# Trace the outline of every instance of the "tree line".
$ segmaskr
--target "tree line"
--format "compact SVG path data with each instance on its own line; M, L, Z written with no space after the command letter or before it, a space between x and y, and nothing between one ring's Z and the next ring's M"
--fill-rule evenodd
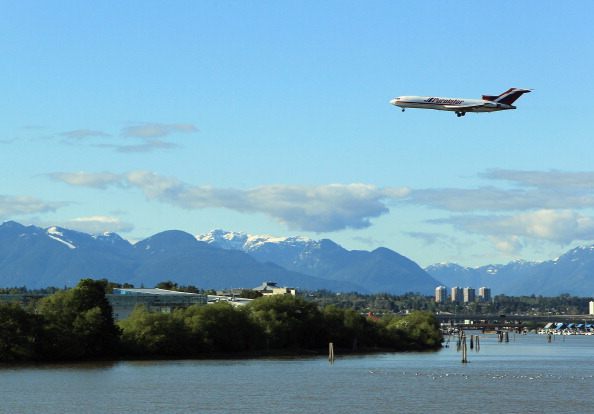
M412 292L400 295L394 295L386 293L369 294L349 293L337 293L325 290L301 292L305 298L322 306L332 304L342 308L352 308L363 312L386 313L402 313L419 310L435 313L440 312L480 314L587 314L589 310L589 302L594 300L592 297L577 297L564 293L556 297L530 296L518 296L496 295L491 301L483 302L477 301L469 303L455 302L437 303L434 297Z
M377 320L366 317L353 308L342 308L333 304L321 306L300 296L280 295L260 297L245 306L236 308L225 302L205 306L197 305L167 313L151 312L139 304L128 318L118 322L114 321L112 308L106 297L107 284L105 280L82 279L74 288L57 292L25 307L15 304L0 301L0 361L31 361L169 357L202 357L226 355L247 354L325 349L331 341L337 349L362 350L377 348L396 351L440 348L442 339L438 324L431 312L414 312L405 317L391 315Z

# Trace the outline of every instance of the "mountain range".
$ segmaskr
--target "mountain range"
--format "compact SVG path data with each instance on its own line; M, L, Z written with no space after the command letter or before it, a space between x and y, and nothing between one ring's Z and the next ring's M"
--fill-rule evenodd
M554 260L535 262L517 260L505 265L490 265L472 268L450 263L437 264L424 268L428 273L448 287L458 286L463 287L469 286L477 288L483 286L490 287L493 295L504 294L511 296L531 295L554 296L564 293L582 297L594 296L594 246L580 246L570 250Z
M219 248L244 252L262 263L270 262L292 271L320 278L352 283L362 286L359 292L384 292L398 294L410 292L417 292L425 294L433 294L440 282L436 280L411 260L387 248L378 248L372 251L347 250L330 240L324 239L317 241L302 237L287 237L281 238L266 236L254 236L243 233L214 230L208 234L196 236L197 239Z
M496 264L472 268L450 263L436 264L423 269L411 260L389 249L381 247L371 251L347 250L327 238L317 241L302 237L288 237L254 236L243 233L214 230L209 233L195 236L179 230L163 231L133 245L115 233L93 235L57 227L43 228L7 221L0 225L0 287L21 287L36 288L72 286L85 277L151 287L162 281L170 280L182 285L193 285L203 289L252 288L271 281L283 286L312 290L325 289L336 292L386 293L399 294L410 292L432 295L437 286L490 287L493 294L555 296L565 292L576 296L594 296L594 246L580 246L553 260L540 262L514 261L506 265Z
M406 293L410 288L429 295L437 282L413 262L387 249L379 249L373 252L349 252L329 241L320 244L330 247L333 251L323 248L319 249L329 263L321 266L335 269L330 278L323 272L302 273L295 267L287 269L273 260L259 261L240 249L223 249L185 232L177 230L166 231L152 236L133 245L115 233L93 235L57 227L44 229L36 226L26 226L10 220L0 225L0 287L21 287L36 288L73 286L82 278L106 279L116 282L151 287L162 281L170 280L182 285L193 285L203 289L252 288L271 281L283 286L312 290L325 289L337 292L353 292L368 293L387 290L391 293ZM342 273L337 265L343 259L353 266L342 266ZM348 257L352 255L360 257L353 260ZM360 272L361 277L353 277Z

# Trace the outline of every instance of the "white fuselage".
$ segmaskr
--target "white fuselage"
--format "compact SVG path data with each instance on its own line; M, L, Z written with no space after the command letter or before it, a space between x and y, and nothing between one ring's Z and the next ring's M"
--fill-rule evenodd
M515 109L515 106L495 102L486 100L451 98L420 96L400 96L390 101L391 104L403 108L419 108L439 110L459 112L491 112L511 109Z

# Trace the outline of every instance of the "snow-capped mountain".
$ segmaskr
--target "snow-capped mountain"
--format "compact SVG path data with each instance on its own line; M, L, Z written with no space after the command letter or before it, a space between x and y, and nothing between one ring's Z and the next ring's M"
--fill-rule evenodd
M303 237L276 237L261 235L256 236L243 233L228 232L221 230L213 230L209 234L197 235L197 239L218 247L245 252L260 262L271 262L290 270L326 279L352 282L362 286L369 292L385 292L397 294L412 292L431 294L440 283L424 271L414 262L386 248L379 248L373 251L349 251L328 239L323 239L318 241Z
M514 296L529 295L557 296L562 293L569 293L576 296L594 296L594 246L580 246L570 250L555 260L537 262L521 260L515 260L505 265L490 265L473 268L465 267L454 264L437 264L429 266L425 270L435 278L441 281L448 287L457 286L471 286L477 288L483 286L491 287L492 295L503 294Z
M131 283L137 286L153 286L162 281L170 280L182 285L192 285L206 289L241 288L253 288L265 281L275 281L281 286L288 286L306 289L326 289L334 291L363 291L362 287L352 283L322 279L290 271L275 265L260 263L243 252L225 250L200 242L188 233L180 231L166 231L150 237L133 245L116 234L91 235L57 227L45 229L34 226L24 226L15 222L6 222L0 226L0 287L21 287L36 288L74 286L81 278L107 279L114 282Z
M274 249L282 246L285 248L304 248L309 245L318 243L306 237L274 237L266 235L251 235L241 232L230 232L219 229L210 231L210 233L196 236L197 240L202 241L215 246L229 250L241 250L247 252L256 252L263 249L265 250L269 248Z
M363 293L385 292L392 293L418 292L432 295L436 286L491 287L492 294L554 296L564 293L585 297L594 296L594 245L573 248L554 260L535 262L516 260L505 265L499 264L471 268L449 263L433 265L423 270L416 263L386 248L379 248L372 251L349 251L328 239L314 240L302 237L285 237L257 236L219 230L195 237L183 231L166 231L152 236L133 245L115 233L93 235L58 227L40 228L9 221L0 225L0 287L26 287L35 288L73 286L82 278L87 277L150 287L162 281L172 280L182 285L193 285L203 288L255 287L266 281L275 281L282 285L306 289L326 289L338 292L356 291Z

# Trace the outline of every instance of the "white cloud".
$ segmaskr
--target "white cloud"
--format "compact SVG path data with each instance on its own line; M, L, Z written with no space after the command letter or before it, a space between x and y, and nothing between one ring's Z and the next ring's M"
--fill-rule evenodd
M406 232L405 234L413 238L418 239L422 241L424 245L431 245L435 244L439 242L448 241L452 239L443 233L423 232Z
M121 140L116 143L110 134L98 130L88 129L78 129L59 133L58 135L64 138L63 143L73 145L88 138L97 138L100 140L93 145L97 147L110 148L122 153L144 153L156 150L176 148L180 146L173 142L164 141L158 138L178 133L189 133L196 132L197 128L193 125L188 123L167 124L151 123L129 126L121 129L120 136L140 139L139 144L121 144Z
M508 215L478 214L465 214L427 221L436 224L450 224L457 230L470 234L478 234L491 241L496 249L505 252L517 251L527 245L543 241L563 245L576 241L594 239L594 219L579 212L579 208L594 207L594 195L583 185L585 176L571 180L574 184L568 189L556 184L550 188L506 189L488 187L476 189L460 189L452 188L411 190L407 188L380 188L367 184L337 184L310 186L275 184L246 189L222 188L190 185L175 178L140 170L121 174L105 173L53 173L50 177L74 186L83 186L104 189L110 186L139 189L146 198L188 209L223 208L250 214L263 213L289 228L317 232L329 232L348 228L357 229L369 227L372 220L389 212L389 207L403 202L449 211L468 212L510 211ZM438 233L412 233L408 236L424 240L427 244L443 244L445 239ZM492 170L490 177L503 176L520 178L522 174L510 171ZM539 181L534 177L522 183Z
M515 225L525 229L525 235L533 238L550 240L562 244L567 244L575 240L586 240L594 238L594 219L584 216L576 212L568 210L561 211L545 210L542 210L531 213L518 214Z
M135 145L121 146L116 146L116 150L119 152L128 153L140 153L149 152L158 149L170 149L180 147L177 144L170 142L155 139L151 139L142 144Z
M81 217L72 219L61 223L53 224L62 227L93 234L97 234L107 232L124 233L132 231L134 227L131 223L123 222L118 217L100 216L93 216L89 217Z
M85 129L76 130L68 131L60 133L60 135L70 139L82 140L88 137L105 137L109 136L109 135L101 131Z
M407 196L410 190L404 188L392 188L382 189L366 184L334 184L318 186L278 185L262 186L245 190L217 188L210 186L191 186L173 178L160 175L147 171L134 171L123 174L98 173L94 180L94 173L76 173L72 175L61 173L50 174L51 178L76 186L84 186L98 188L105 188L109 185L139 188L148 200L156 200L188 209L215 208L225 208L244 213L263 213L289 228L317 232L334 231L350 228L358 229L370 226L370 219L381 216L389 211L385 202Z
M120 177L119 175L107 172L97 173L90 173L82 171L81 172L71 173L64 173L60 172L47 174L49 178L66 183L72 186L76 186L96 188L104 189L113 184L120 182Z
M450 188L413 190L407 203L451 211L506 211L544 209L586 208L594 207L594 195L578 191L558 189L535 189L531 190L519 189L505 189L486 187L475 189L458 189Z
M30 220L31 224L44 228L56 226L77 231L91 234L114 233L126 233L131 231L135 228L133 224L125 222L116 217L110 216L91 216L89 217L80 217L64 220L56 220L46 221L38 219L38 218Z
M519 253L523 246L520 240L520 237L512 235L506 238L497 237L493 236L487 236L488 239L492 244L495 249L503 253L508 254L514 255Z
M431 220L431 222L439 224L451 224L457 229L466 232L484 235L502 250L511 249L516 249L530 240L544 240L563 245L580 240L594 240L594 221L591 217L587 217L576 212L568 210L559 211L546 209L532 212L501 216L491 215L462 215L444 219ZM508 247L502 248L504 243L508 243Z
M160 149L170 149L179 147L179 145L174 143L155 139L151 139L139 144L133 145L100 144L95 145L96 147L109 148L115 149L115 151L122 153L145 153Z
M594 172L564 172L556 170L542 171L527 171L498 169L494 169L478 175L481 177L491 179L506 180L520 185L533 187L544 188L579 189L590 190L594 190Z
M481 187L472 189L454 188L441 188L413 190L410 197L403 202L436 209L457 212L510 212L505 215L483 214L466 214L428 221L435 224L450 224L457 230L472 234L480 234L492 243L495 249L502 252L517 254L525 247L529 245L533 246L543 242L553 243L561 246L580 241L588 241L594 239L594 219L580 212L580 210L594 208L594 172L529 171L494 169L478 175L487 180L502 180L514 185L514 188Z
M16 196L0 195L0 217L9 218L14 215L33 214L39 213L52 212L59 208L69 204L65 202L48 202L35 197L23 196Z
M181 123L179 124L149 124L126 127L122 131L122 135L127 137L148 138L154 138L166 136L178 132L184 133L197 131L197 129L194 125Z

